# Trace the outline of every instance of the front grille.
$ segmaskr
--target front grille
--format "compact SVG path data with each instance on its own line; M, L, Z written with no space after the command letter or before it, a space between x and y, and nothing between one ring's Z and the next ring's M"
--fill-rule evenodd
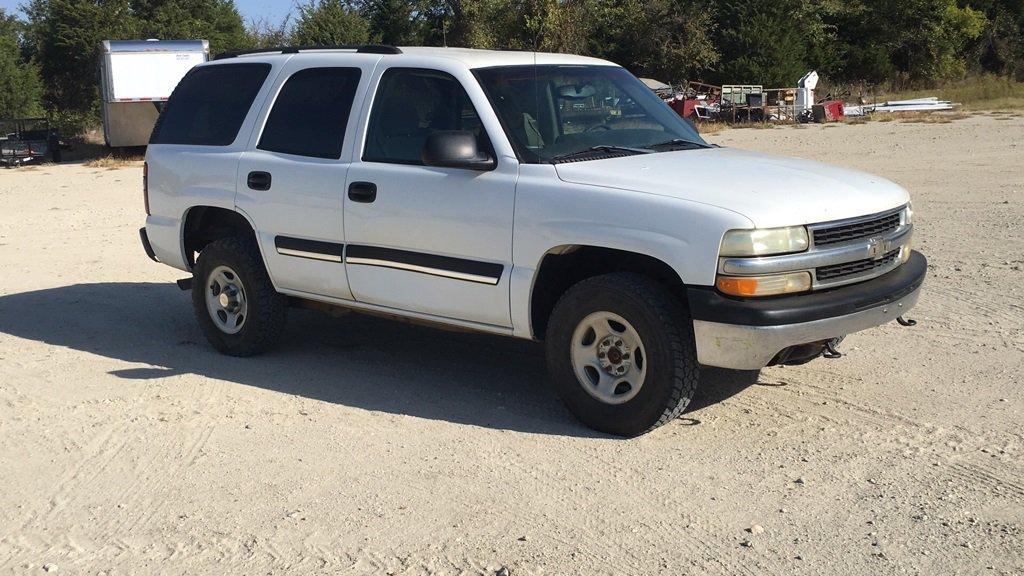
M867 271L878 269L894 262L899 255L900 249L898 248L884 254L881 258L876 260L868 259L859 260L840 264L820 267L816 268L816 277L819 282L827 280L833 280L863 273Z
M821 246L834 244L885 234L897 229L900 225L901 219L901 212L897 212L869 220L813 230L813 237L815 246Z

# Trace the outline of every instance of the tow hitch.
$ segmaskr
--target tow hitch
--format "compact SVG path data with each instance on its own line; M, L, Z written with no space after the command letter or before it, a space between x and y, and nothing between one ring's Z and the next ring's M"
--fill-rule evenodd
M896 318L897 322L902 326L907 327L912 327L917 325L917 321L912 319L906 319L901 315Z

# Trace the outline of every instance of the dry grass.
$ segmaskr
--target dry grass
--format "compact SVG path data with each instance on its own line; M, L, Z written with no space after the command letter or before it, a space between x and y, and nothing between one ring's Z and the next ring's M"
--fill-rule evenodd
M720 133L730 128L729 124L722 122L701 122L696 125L701 135L710 135Z
M942 100L948 100L961 104L963 110L1017 110L1024 109L1024 82L1018 82L1008 78L984 75L953 82L930 89L897 92L878 96L878 101L910 99L935 96Z
M135 165L143 161L143 157L135 155L129 156L124 156L108 155L106 156L92 159L86 162L85 166L92 168L103 168L111 170Z
M966 112L941 112L911 111L913 112L887 113L894 116L896 120L903 123L947 124L960 119L970 118L971 114Z
M982 114L986 114L1000 118L1007 118L1024 117L1024 112L1020 111L1012 110L994 110L992 111L982 112Z
M773 129L780 126L791 125L799 127L802 126L794 123L773 121L763 122L744 122L730 123L724 122L701 122L697 124L698 129L700 134L705 135L717 134L729 129Z

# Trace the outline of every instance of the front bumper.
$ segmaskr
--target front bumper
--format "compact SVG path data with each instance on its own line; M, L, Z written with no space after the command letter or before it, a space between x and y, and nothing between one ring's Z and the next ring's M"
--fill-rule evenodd
M831 339L886 323L907 312L916 304L927 270L927 260L918 252L912 252L910 259L900 267L880 277L854 285L806 294L763 299L738 299L724 296L712 288L694 287L687 289L696 340L698 361L703 365L746 370L756 370L768 365L780 352L790 347Z

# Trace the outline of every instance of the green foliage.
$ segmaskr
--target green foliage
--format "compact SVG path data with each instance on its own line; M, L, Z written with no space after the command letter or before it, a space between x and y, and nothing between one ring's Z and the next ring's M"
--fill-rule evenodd
M42 84L37 67L33 63L25 61L21 56L20 42L23 29L22 23L0 9L0 118L7 118L37 116L42 113L41 101L42 93Z
M719 54L712 41L711 33L715 28L711 13L712 3L702 0L622 0L616 1L592 2L589 12L593 14L594 29L589 38L586 52L620 63L636 73L672 81L679 81L712 68L719 62Z
M0 114L39 113L41 104L70 128L90 122L97 112L96 61L101 40L143 38L209 39L213 53L251 47L379 42L400 45L437 45L534 50L586 54L619 62L636 74L676 83L692 78L724 83L758 83L773 87L792 86L807 70L816 69L833 84L877 84L899 89L954 84L965 77L988 73L1024 79L1024 0L302 0L292 17L278 23L256 21L244 26L233 0L26 0L24 24L0 12Z
M38 63L46 85L44 100L48 108L59 108L82 113L94 111L97 94L96 65L100 41L110 39L137 37L138 24L132 13L129 0L33 0L25 7L29 17L27 37L31 52Z
M981 36L989 23L984 13L967 7L960 8L954 0L862 0L851 3L840 17L838 28L841 42L847 46L847 64L844 76L852 80L863 80L878 83L893 79L905 84L925 84L963 76L968 70L966 46Z
M295 45L340 45L366 43L370 40L370 24L352 4L339 0L310 0L307 4L297 5L298 17L290 36L290 44Z
M210 41L211 51L216 52L247 47L250 40L232 0L30 0L23 8L27 16L23 51L38 68L45 83L43 102L46 108L55 113L71 128L96 122L98 109L97 61L102 40L148 38L169 39L206 39Z
M390 45L414 45L422 43L422 22L424 13L419 3L402 0L364 0L359 8L363 16L367 21L371 31L370 35L382 43Z
M722 65L711 75L715 80L725 83L761 84L778 88L792 86L806 71L817 68L827 69L838 60L835 50L833 28L826 23L826 18L832 14L827 4L802 0L727 0L719 3L716 13L717 31L716 44L722 55Z
M977 70L984 70L999 74L1016 77L1020 80L1024 80L1024 0L982 0L981 4L975 3L973 7L983 11L989 23L975 41L969 43L967 53L970 68Z
M245 31L246 39L244 44L246 48L267 48L283 46L288 43L288 30L289 18L287 17L280 23L274 24L265 19L259 19L251 21L247 26Z
M139 36L146 38L171 39L205 39L209 41L211 52L216 53L240 48L247 44L246 32L241 18L232 0L132 0L133 15L138 21Z

